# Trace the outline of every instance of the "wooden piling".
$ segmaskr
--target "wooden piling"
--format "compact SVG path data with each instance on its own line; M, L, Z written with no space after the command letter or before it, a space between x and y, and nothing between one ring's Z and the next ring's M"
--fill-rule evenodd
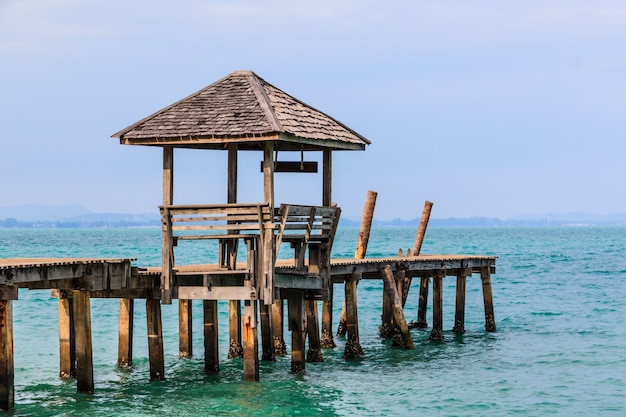
M425 328L428 326L426 316L428 296L429 278L423 276L420 280L420 290L418 304L418 315L417 322L412 322L409 326L417 328ZM413 256L417 256L420 254L432 209L433 203L427 200L425 203L420 222L414 243L412 254ZM403 297L406 301L411 283L411 278L406 284Z
M129 298L122 298L119 302L119 322L118 326L119 330L118 337L118 367L128 367L132 366L133 346L134 300Z
M260 318L261 328L262 354L261 361L275 361L276 359L274 352L274 338L272 329L271 312L271 306L261 302L260 307Z
M407 325L402 307L401 300L391 267L388 264L383 270L382 278L383 278L385 285L385 290L387 294L387 298L391 301L391 306L394 324L393 327L397 327L400 333L401 339L396 341L397 343L408 349L413 349L414 345Z
M291 366L291 372L295 374L305 374L305 350L306 328L306 317L304 297L302 291L293 291L288 296L288 305L289 329L292 333Z
M59 368L60 366L59 376L63 379L69 379L75 377L75 363L76 365L75 346L74 323L73 314L73 304L72 299L65 290L59 290Z
M11 410L14 406L14 357L13 334L12 300L7 297L1 297L0 302L0 409L5 410ZM15 288L15 294L17 298L17 288Z
M432 340L444 340L443 331L443 279L446 271L438 270L433 275L433 327L429 339Z
M204 368L207 373L219 373L219 354L218 311L218 307L217 300L203 300L204 324L204 357L205 361Z
M192 300L184 299L178 299L179 334L179 357L184 358L190 358L193 354L193 345L192 341L193 329L192 320L193 322L192 304Z
M72 290L72 302L74 322L75 345L76 355L76 368L75 372L77 383L77 391L83 393L94 393L93 363L92 348L91 317L90 308L90 296L89 291L83 290Z
M305 300L306 314L307 334L309 339L307 355L306 358L306 362L322 362L324 361L321 349L321 344L319 328L318 307L316 300Z
M164 355L162 329L161 310L161 302L157 299L146 299L146 306L147 331L148 341L148 349L150 368L150 380L152 381L165 380L164 361Z
M459 334L465 333L464 323L465 321L465 309L466 287L466 277L465 272L462 272L457 275L456 286L456 294L455 317L455 323L453 328L453 332Z
M411 327L418 328L426 328L428 325L426 318L430 278L428 277L421 277L420 282L420 286L418 306L418 314L416 322L411 323Z
M286 345L284 338L283 325L284 305L284 301L281 299L276 299L273 304L271 313L272 315L271 319L272 321L272 329L274 336L274 352L275 356L284 356L287 354Z
M329 301L322 301L322 326L321 339L320 343L322 349L332 349L336 347L336 343L334 342L332 330L333 314L334 284L330 279L328 291L329 291Z
M379 336L386 339L393 337L394 332L393 313L393 301L390 297L388 288L389 284L387 280L383 279L382 309L381 320L381 324L379 327Z
M354 359L362 357L364 354L363 350L360 344L358 324L358 310L356 292L358 282L361 278L361 274L357 273L353 273L352 275L346 277L345 285L346 315L347 340L343 357L347 359Z
M496 328L492 295L491 281L490 274L490 267L482 267L481 270L481 275L483 298L484 302L485 318L485 327L487 332L495 332Z
M242 336L241 325L242 321L241 310L241 301L237 300L229 300L229 349L227 357L230 359L235 358L243 358Z
M243 356L243 365L244 381L259 381L258 337L257 316L257 300L244 300L244 313L242 317L242 326Z
M376 202L377 192L369 190L367 194L362 215L357 245L355 253L355 259L362 259L365 257L369 240ZM342 312L338 328L337 335L341 336L345 336L347 330L346 323L347 317L346 302L344 298L344 303L342 308Z

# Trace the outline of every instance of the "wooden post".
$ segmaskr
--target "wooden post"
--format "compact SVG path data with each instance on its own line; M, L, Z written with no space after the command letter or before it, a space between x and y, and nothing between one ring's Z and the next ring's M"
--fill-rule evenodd
M274 354L277 356L285 356L287 353L286 348L286 344L284 340L283 327L283 315L284 303L282 299L276 299L272 306L272 328L274 335Z
M257 300L244 300L244 313L242 318L243 354L243 365L244 381L259 381L258 339L257 320Z
M204 369L209 373L219 373L219 356L218 311L217 300L203 300L204 320L204 334L205 362Z
M333 304L334 284L331 279L329 283L328 294L328 300L322 302L322 331L320 344L322 349L331 349L336 347L336 344L333 339L332 328L333 314L332 310L333 308Z
M377 196L377 192L369 190L366 199L364 206L357 245L355 253L355 259L363 259L366 255L372 223ZM346 303L344 298L344 303L342 308L342 312L337 333L340 336L345 336L346 332Z
M389 284L386 280L383 279L383 288L382 305L381 324L379 327L379 334L381 338L389 338L393 337L394 332L393 317L393 300L389 296L390 293L388 288ZM395 287L395 282L393 284Z
M385 283L385 290L387 293L387 298L392 301L392 312L395 325L394 327L397 326L400 332L401 338L397 343L403 346L407 349L413 349L414 347L405 318L402 308L401 300L391 267L388 265L384 268L382 276Z
M94 393L94 388L93 365L90 304L90 295L88 290L72 290L74 326L76 357L76 369L77 391L83 393Z
M335 348L336 345L333 339L332 325L333 313L333 284L331 279L329 279L328 287L328 300L322 300L322 327L320 345L321 348ZM323 158L322 179L323 183L322 192L322 205L328 207L332 206L332 151L327 149L323 151Z
M13 335L12 300L17 298L18 292L17 287L3 287L0 291L0 409L5 410L11 410L14 406L14 352Z
M118 354L118 367L128 367L132 366L133 344L134 299L126 298L122 298L119 302L119 317Z
M492 296L491 280L490 275L490 267L482 267L481 270L481 276L483 296L485 315L485 327L487 332L495 332L496 328Z
M455 318L455 323L453 329L453 333L461 334L465 333L464 323L465 319L465 309L466 287L466 277L465 272L462 272L457 275L456 286L456 295Z
M306 362L322 362L324 361L321 349L321 344L319 328L319 318L317 300L305 300L306 314L307 333L309 340L309 347L306 358Z
M356 291L358 282L361 278L361 274L355 273L350 276L346 277L345 285L346 313L346 319L347 339L343 358L353 359L362 357L364 353L360 344L358 324L358 311Z
M193 353L193 325L192 300L184 299L178 299L179 334L179 357L184 358L192 357Z
M433 275L433 327L429 339L434 340L444 340L443 331L443 282L443 278L445 275L445 271L440 270L436 270Z
M427 200L425 202L414 244L412 254L414 256L420 255L422 246L428 225L433 203ZM411 323L411 327L423 328L427 327L426 314L428 295L429 278L421 278L420 285L420 292L418 306L418 319L416 323ZM403 306L406 301L409 291L412 279L407 277L403 290Z
M299 291L294 291L289 294L288 301L289 329L292 333L291 368L291 372L295 374L304 374L305 370L305 350L306 328L306 318L303 292Z
M150 368L150 381L156 381L165 379L164 364L164 355L162 329L161 310L161 302L157 299L146 299L146 306L147 331L148 341L148 348Z
M173 264L173 250L171 236L163 229L162 240L162 269L161 282L162 300L164 304L171 304L172 297L171 290L173 278L171 273ZM169 205L173 204L173 189L174 185L173 168L173 148L170 144L163 146L163 205Z
M420 287L418 307L418 311L417 322L411 323L411 327L420 328L426 328L428 325L426 318L429 287L430 277L421 277L420 282Z
M241 324L241 301L237 300L229 300L229 337L230 339L228 355L228 359L237 358L242 358L243 355Z
M262 354L261 361L274 361L276 360L274 352L274 338L272 328L273 323L271 321L271 306L261 302L260 309L260 314L261 328Z
M73 315L73 303L72 299L65 290L59 290L59 348L60 370L59 374L62 379L69 379L75 377L75 365L76 361L75 350L74 320Z
M420 254L423 242L428 224L432 208L433 203L429 201L426 201L424 207L421 218L413 248L412 255L416 256Z

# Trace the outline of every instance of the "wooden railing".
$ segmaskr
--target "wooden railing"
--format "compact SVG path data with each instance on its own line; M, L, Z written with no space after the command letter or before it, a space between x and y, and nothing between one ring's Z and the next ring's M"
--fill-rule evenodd
M294 205L282 205L273 214L267 203L249 204L195 205L174 205L160 206L162 221L163 245L162 294L164 303L171 302L171 291L173 284L175 265L174 248L180 240L218 240L219 253L216 273L224 275L246 274L247 285L255 288L256 298L263 299L266 305L274 301L274 268L278 252L283 243L289 243L294 252L294 266L296 272L318 274L323 275L327 284L330 267L330 254L341 210L336 207L329 207ZM240 240L244 241L247 249L245 262L237 263L238 244ZM304 261L308 252L308 263Z
M219 249L218 264L219 268L234 273L245 273L250 281L249 285L266 294L272 286L273 238L274 219L268 204L262 203L249 204L191 205L176 205L160 206L163 229L163 270L161 283L164 297L171 290L175 264L174 249L179 240L218 240ZM245 267L238 270L237 264L238 240L243 240L247 247ZM256 279L260 276L261 280ZM271 294L267 294L271 298Z

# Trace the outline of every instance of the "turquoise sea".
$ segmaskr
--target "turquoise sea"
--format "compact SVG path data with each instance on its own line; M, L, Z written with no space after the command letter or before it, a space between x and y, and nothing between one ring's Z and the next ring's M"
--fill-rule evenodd
M497 333L485 333L480 278L475 273L467 282L466 335L453 335L455 278L444 279L444 342L428 341L429 330L411 330L416 350L403 350L378 337L383 289L379 281L362 281L358 290L361 344L366 354L362 360L342 360L344 340L336 338L338 348L324 351L325 362L307 364L305 376L290 375L290 358L282 357L275 362L261 362L261 383L243 383L241 359L227 360L227 305L220 302L221 374L208 376L203 370L202 318L201 303L194 304L194 358L178 358L177 305L163 306L166 381L149 382L144 302L136 301L133 368L117 369L117 300L92 299L95 395L77 394L75 383L58 378L58 306L48 291L21 291L14 304L15 408L8 416L200 416L227 415L250 416L321 416L344 415L373 416L621 416L626 415L626 227L471 228L429 228L421 253L498 255L497 272L492 278ZM139 267L160 264L160 230L155 228L98 229L0 229L0 257L136 257ZM413 246L414 228L373 228L367 256L395 255L399 249ZM336 257L353 257L359 228L340 228L333 252ZM417 317L417 291L412 288L405 312L409 321ZM341 310L343 288L335 287L335 323Z

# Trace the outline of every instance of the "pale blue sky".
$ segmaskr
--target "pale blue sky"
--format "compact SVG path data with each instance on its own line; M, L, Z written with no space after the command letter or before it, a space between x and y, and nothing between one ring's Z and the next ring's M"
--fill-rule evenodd
M377 219L419 217L425 199L434 200L433 218L487 216L506 218L519 214L582 211L604 214L626 211L626 196L621 185L626 176L626 2L617 0L433 1L243 1L0 0L0 174L2 178L0 206L34 203L58 205L78 203L99 212L155 212L161 198L161 149L120 145L110 135L159 109L202 88L236 70L249 69L277 87L340 120L373 142L365 152L335 153L334 199L347 217L359 218L367 190L378 190ZM195 151L176 154L176 202L220 202L225 200L225 152ZM319 176L277 178L277 202L320 202ZM240 200L260 200L259 153L241 156ZM311 196L302 196L305 188L312 187Z

